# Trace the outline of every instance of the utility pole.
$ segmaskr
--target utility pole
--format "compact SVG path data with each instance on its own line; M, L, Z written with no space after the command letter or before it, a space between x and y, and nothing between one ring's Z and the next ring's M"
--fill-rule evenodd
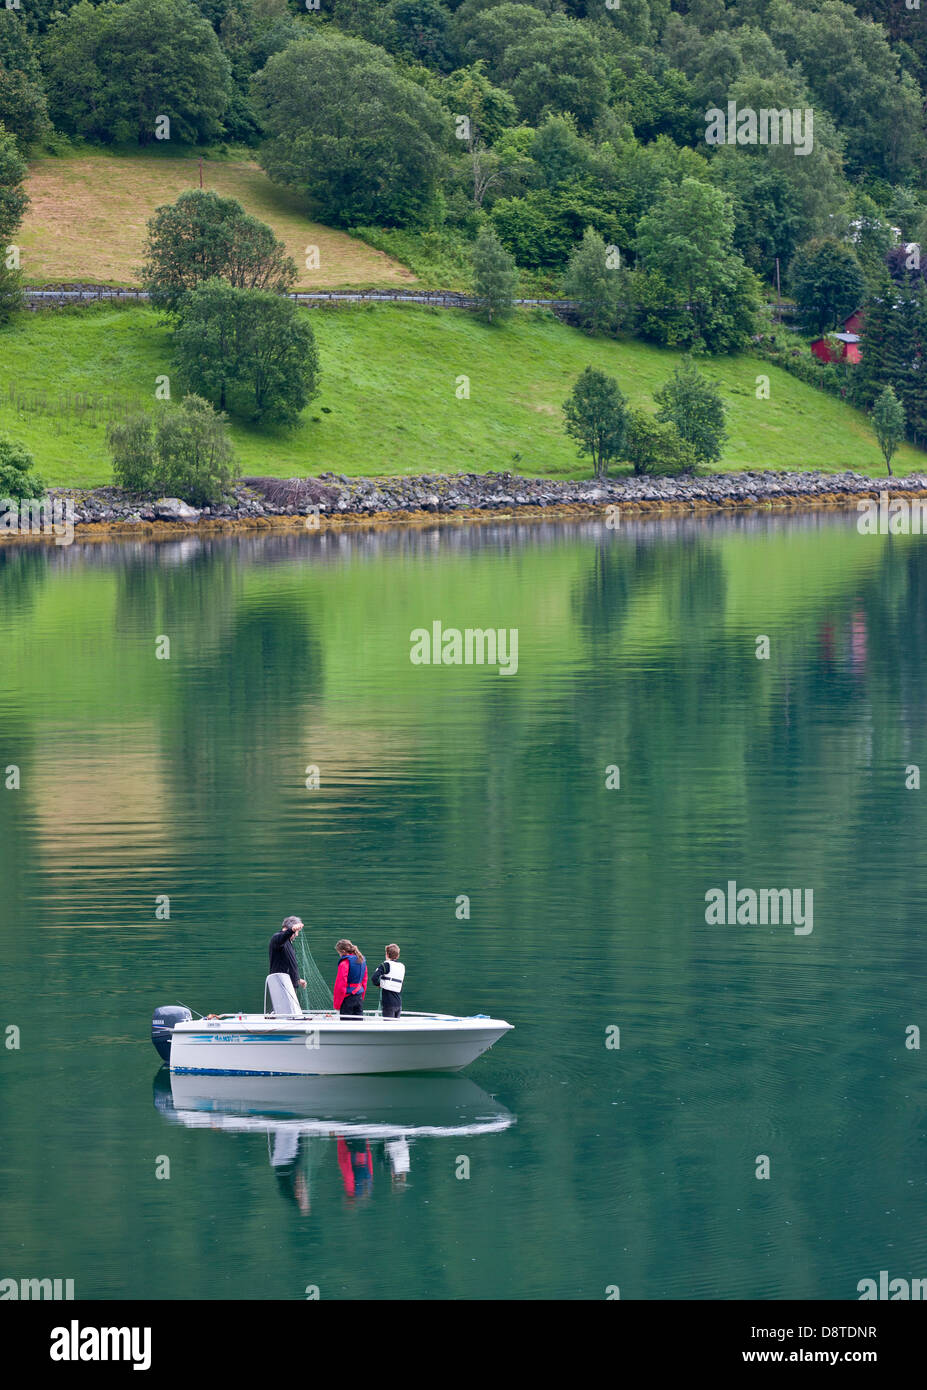
M777 297L777 326L781 324L781 298L780 267L779 258L777 255L775 259L776 269Z
M203 187L203 159L201 154L199 157L199 184L201 190ZM778 260L777 262L777 270L778 268Z

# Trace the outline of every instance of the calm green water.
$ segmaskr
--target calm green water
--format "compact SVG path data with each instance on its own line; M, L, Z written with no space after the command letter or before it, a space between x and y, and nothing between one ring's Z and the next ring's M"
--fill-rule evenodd
M858 536L853 515L605 526L531 526L137 546L0 549L0 769L20 767L20 789L0 788L0 1024L20 1027L20 1048L0 1050L0 1277L74 1277L78 1297L302 1299L316 1285L322 1298L602 1298L611 1284L626 1298L851 1298L863 1277L927 1277L925 1052L905 1048L905 1028L926 1025L927 792L905 788L905 767L927 767L927 541ZM330 974L337 938L350 935L376 964L387 940L399 940L407 966L406 1007L499 1014L516 1029L459 1078L363 1079L271 1097L243 1090L236 1116L207 1096L174 1096L147 1037L153 1006L180 1000L204 1012L260 1007L268 937L288 912L302 914L317 962ZM445 627L518 628L518 674L410 663L410 631L438 619ZM705 892L727 884L813 891L813 932L801 937L786 925L707 925ZM770 660L756 659L756 637L770 638ZM769 1156L770 1179L756 1179L757 1155ZM155 917L159 896L170 896L170 921Z

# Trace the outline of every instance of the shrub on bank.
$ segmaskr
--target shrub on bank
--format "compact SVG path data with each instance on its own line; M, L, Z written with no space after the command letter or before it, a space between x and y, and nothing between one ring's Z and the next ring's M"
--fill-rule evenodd
M46 485L39 475L34 472L34 458L25 446L6 435L0 435L0 499L19 502L25 499L40 499L45 495Z
M631 407L627 413L624 456L631 464L635 474L671 475L696 472L698 460L694 446L683 438L674 424L657 420L645 411Z
M108 426L107 441L113 457L113 475L118 485L133 493L176 496L194 505L201 506L221 501L238 478L237 462L228 436L226 418L200 397L189 395L179 405L163 404L156 413L140 412Z

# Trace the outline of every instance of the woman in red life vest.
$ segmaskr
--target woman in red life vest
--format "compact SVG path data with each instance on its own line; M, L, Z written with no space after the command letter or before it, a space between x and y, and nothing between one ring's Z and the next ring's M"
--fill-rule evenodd
M363 1001L367 985L367 969L365 959L357 947L350 940L342 939L336 944L339 960L333 994L334 1008L339 1009L342 1017L357 1016L363 1018Z

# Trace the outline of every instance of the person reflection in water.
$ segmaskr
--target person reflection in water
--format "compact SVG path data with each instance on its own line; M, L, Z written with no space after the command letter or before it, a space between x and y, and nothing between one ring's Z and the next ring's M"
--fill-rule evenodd
M392 1190L404 1187L408 1179L410 1168L410 1147L406 1136L400 1136L384 1143L384 1157L389 1163Z
M288 1200L295 1202L301 1213L308 1216L311 1212L309 1187L306 1176L299 1165L299 1134L295 1130L282 1128L274 1131L270 1159L281 1194Z
M337 1144L337 1158L346 1195L351 1199L366 1198L371 1195L373 1182L373 1162L369 1142L364 1138L344 1138L339 1136Z

